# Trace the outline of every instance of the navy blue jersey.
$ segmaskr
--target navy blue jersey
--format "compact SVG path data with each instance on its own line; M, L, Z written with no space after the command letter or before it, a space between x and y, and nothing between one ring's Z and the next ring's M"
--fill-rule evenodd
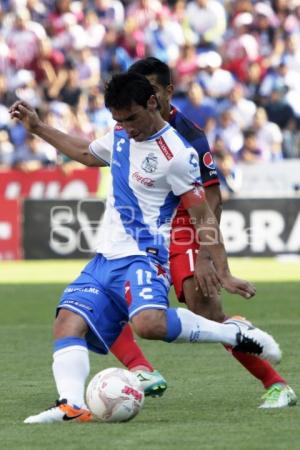
M207 187L214 184L219 184L219 180L216 168L210 149L207 139L203 130L198 127L188 119L178 110L172 106L171 108L169 122L173 128L174 128L192 145L199 155L200 170L203 187Z

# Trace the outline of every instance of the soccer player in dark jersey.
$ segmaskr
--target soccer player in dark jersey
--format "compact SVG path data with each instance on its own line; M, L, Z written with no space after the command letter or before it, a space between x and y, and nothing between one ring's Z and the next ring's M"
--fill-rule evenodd
M139 73L146 76L154 88L161 108L161 115L167 121L197 150L199 156L201 176L207 200L216 217L220 222L221 208L221 198L218 178L212 155L205 134L170 103L174 89L172 83L170 69L166 64L153 57L149 57L138 61L131 66L129 71ZM202 264L197 259L197 252L199 245L194 228L187 211L183 207L179 206L172 224L172 235L170 251L170 267L175 291L179 301L186 303L190 310L212 320L222 322L229 318L225 315L219 295L204 296L201 290L195 283L194 272L195 264ZM294 405L296 401L296 395L286 381L267 361L263 361L256 356L235 351L227 347L227 349L252 375L261 381L266 390L260 408L280 408ZM118 351L118 340L114 345L116 353Z

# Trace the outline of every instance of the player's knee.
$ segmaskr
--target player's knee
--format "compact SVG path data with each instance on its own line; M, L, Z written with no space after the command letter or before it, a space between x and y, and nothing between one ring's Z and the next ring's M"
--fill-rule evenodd
M81 316L65 309L60 309L58 314L54 322L53 329L53 333L54 339L58 339L69 336L74 336L84 338L84 337L88 330L88 326L84 320Z
M166 334L166 325L165 312L157 310L147 310L139 313L133 317L132 322L133 327L137 335L143 338L148 339L163 339Z

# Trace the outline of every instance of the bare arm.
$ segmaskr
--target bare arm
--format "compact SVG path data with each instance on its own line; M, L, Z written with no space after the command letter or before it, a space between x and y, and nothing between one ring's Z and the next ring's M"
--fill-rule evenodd
M208 204L216 219L217 219L217 223L220 224L221 215L222 209L222 198L220 188L218 184L214 184L216 185L212 185L205 188L205 194L207 201ZM202 253L204 258L205 253L205 251L207 256L209 259L209 253L206 249L206 248L202 246Z
M22 122L28 131L38 136L56 148L60 152L67 156L71 159L79 162L87 166L105 166L105 163L93 156L89 151L89 141L78 137L69 135L49 126L40 120L35 110L26 103L19 100L18 102L14 103L10 109L11 117Z
M220 188L218 184L215 184L204 188L207 201L211 210L216 218L218 222L219 225L220 223L221 216L222 210L222 198Z
M246 298L249 298L255 295L255 289L251 284L246 281L233 277L230 272L227 257L218 223L205 198L203 191L195 189L183 195L182 200L192 219L201 242L197 258L195 273L196 280L201 289L206 296L211 296L220 291L222 286L229 292L238 294Z
M199 257L203 258L210 257L213 262L220 280L230 274L227 258L218 222L207 202L205 200L200 203L189 207L188 212L192 218L201 243L199 251Z

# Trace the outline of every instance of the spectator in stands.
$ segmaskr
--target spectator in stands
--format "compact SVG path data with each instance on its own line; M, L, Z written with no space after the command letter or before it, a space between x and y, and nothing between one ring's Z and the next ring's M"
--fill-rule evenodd
M155 21L156 14L160 12L163 6L161 2L157 0L135 0L130 2L127 9L126 14L126 18L134 18L137 24L140 29L145 30L149 26L152 21Z
M209 118L208 118L204 126L204 131L211 149L212 148L213 148L214 143L217 136L217 121L215 118L211 117Z
M256 112L254 117L253 124L253 128L255 129L258 147L262 150L262 159L265 161L276 161L282 159L282 143L283 137L280 129L277 124L270 122L268 119L265 109L261 107L259 107Z
M220 115L218 126L216 131L216 135L220 137L224 142L227 149L234 155L240 150L243 144L243 136L238 124L234 121L232 111L229 109L223 111Z
M9 85L7 76L3 73L0 72L0 106L4 108L4 107L8 110L7 108L17 100L17 97L15 93L12 89L9 89Z
M248 163L257 163L262 161L262 151L263 150L258 147L257 142L256 132L253 128L249 128L245 130L243 134L244 138L243 146L242 147L238 153L238 160Z
M13 156L12 164L14 168L27 172L35 170L40 169L50 164L56 162L48 160L47 154L43 151L44 147L40 139L35 136L31 134L27 134L26 138L25 143L17 148Z
M183 31L179 23L172 18L168 8L164 7L156 14L156 20L151 23L145 33L145 40L149 53L154 55L165 63L172 65L178 60L180 48L184 45L185 39Z
M145 35L144 30L140 29L135 19L133 18L127 18L125 25L124 30L120 37L120 43L121 47L125 50L131 59L132 60L143 58L146 56L146 50Z
M239 81L244 82L247 76L248 68L249 64L255 61L260 63L259 54L259 45L256 37L252 35L251 27L253 23L253 15L249 12L243 12L234 17L232 24L232 31L228 33L228 37L222 46L221 49L224 60L223 68L231 72Z
M283 132L283 154L285 158L300 158L300 132L297 120L295 119L291 119Z
M256 108L255 103L251 100L245 98L243 85L240 83L236 83L230 93L228 98L225 99L219 106L219 111L227 109L231 109L232 118L242 131L247 128L252 124Z
M59 90L54 97L55 100L56 96L60 101L69 105L72 107L76 108L78 105L82 91L79 81L79 76L78 71L75 64L73 60L67 60L64 66L65 72L65 79L63 85L59 86Z
M284 85L278 85L274 86L269 99L265 100L264 105L269 121L276 123L282 130L286 128L291 120L295 118L293 110L290 105L286 102L285 98L286 88Z
M107 109L104 104L104 97L102 92L98 89L94 89L88 97L88 103L86 112L88 117L89 121L93 124L95 133L95 138L103 136L110 129L113 124L111 113Z
M100 76L101 72L100 61L99 57L94 55L88 45L78 50L75 56L75 65L78 76L78 84L83 90L89 88L96 86L100 83Z
M37 108L43 103L42 93L36 81L33 72L24 69L20 69L10 80L10 86L9 84L10 89L14 91L15 94L18 99L23 100L29 103L32 107Z
M14 59L14 64L17 69L30 69L31 64L37 59L39 58L40 42L46 38L46 32L42 25L36 22L31 21L30 13L27 8L23 8L16 11L14 15L14 19L12 25L8 28L6 40Z
M188 1L186 14L190 24L195 32L199 37L199 44L213 48L221 43L226 29L226 12L222 3L216 0L193 0L189 2Z
M234 155L243 147L243 132L253 127L256 134L257 146L262 152L261 158L268 161L299 156L300 102L300 5L298 0L277 0L265 2L250 0L227 2L216 0L85 0L81 2L73 0L2 0L0 6L0 128L5 130L11 144L17 148L25 145L26 134L22 124L13 124L7 120L7 107L18 98L26 100L39 109L50 109L49 118L68 132L73 131L92 138L103 133L109 125L110 117L99 95L98 82L109 79L112 73L126 70L132 61L156 53L172 67L175 87L175 103L188 116L205 128L210 144L214 145L216 137L220 136ZM260 111L253 120L254 109L264 106L268 118L263 125ZM65 109L62 115L56 111Z
M124 27L125 13L124 7L121 1L117 0L94 0L93 4L94 4L95 11L99 19L99 23L108 28L114 27L120 31Z
M105 35L106 31L104 25L100 23L98 17L96 13L93 9L88 9L85 14L83 22L83 27L88 37L86 44L88 46L92 49L95 54L99 49L101 45Z
M251 62L248 67L248 71L246 75L245 83L243 83L244 88L245 92L245 97L252 100L257 106L260 102L260 96L259 92L260 88L260 85L265 73L265 70L262 65L257 62Z
M68 21L65 17L74 17L74 23L80 23L83 19L83 14L81 10L77 8L77 11L75 6L80 6L78 2L73 2L70 0L56 0L50 3L54 3L52 10L48 11L46 19L46 24L47 30L50 36L54 38L67 31Z
M47 8L44 1L38 0L26 0L26 7L30 13L31 19L34 21L39 23L43 23L47 15Z
M222 99L230 93L234 86L235 82L233 75L229 71L222 69L222 59L219 53L215 51L201 52L198 58L198 66L200 69L199 73L198 78L199 83L203 86L205 93L209 96L218 99Z
M259 52L262 57L267 58L272 52L274 43L274 39L276 31L276 27L279 25L279 21L272 7L268 2L259 2L255 3L254 8L254 25L253 23L254 32L259 44Z
M232 197L235 193L236 195L241 187L242 178L241 172L237 166L233 157L231 153L226 150L224 143L220 138L217 138L215 142L214 149L214 157L220 182L220 187L222 196L222 200L225 201Z
M13 157L14 149L13 145L10 140L8 132L4 129L0 129L0 171L2 170L6 170L11 168L13 163Z
M186 42L190 43L194 45L198 43L198 38L197 33L193 30L186 13L187 5L187 1L185 0L176 0L173 6L173 8L171 12L173 18L180 26L182 30L184 37L185 42Z
M204 96L203 88L195 81L189 84L186 98L181 104L181 110L185 116L198 125L203 128L209 118L217 118L217 112L216 114L217 105L215 100Z
M128 53L119 43L119 35L118 31L113 28L107 30L100 53L100 59L102 75L103 79L107 80L113 73L120 72L127 70L132 61Z
M188 86L190 82L194 81L198 70L198 58L196 48L192 43L187 42L181 47L179 56L176 62L176 70L174 70L174 81L176 85L178 91L182 92L186 92Z
M44 86L46 87L52 84L57 75L58 70L62 67L65 61L65 57L62 51L53 47L53 44L49 37L40 42L39 58L33 61L30 65L30 69L34 74L35 79L40 87Z

